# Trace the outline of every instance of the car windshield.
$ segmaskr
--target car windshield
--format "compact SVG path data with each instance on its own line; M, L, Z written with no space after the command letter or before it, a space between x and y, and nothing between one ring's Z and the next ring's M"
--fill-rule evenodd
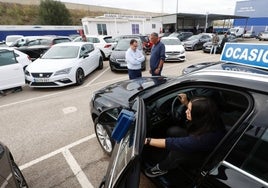
M127 50L130 46L130 40L131 39L127 40L121 39L123 40L119 40L114 50L117 51L127 51ZM139 39L138 41L138 46L139 44L138 49L142 50L141 49L141 45Z
M178 39L163 39L162 37L161 42L165 45L181 45L181 41Z
M42 59L67 59L76 58L78 55L79 50L79 46L52 46L42 57Z
M112 37L105 37L103 38L106 43L112 43L113 41Z
M202 35L194 35L190 37L186 40L199 40L201 36Z
M168 36L171 37L175 37L179 36L179 33L172 33Z

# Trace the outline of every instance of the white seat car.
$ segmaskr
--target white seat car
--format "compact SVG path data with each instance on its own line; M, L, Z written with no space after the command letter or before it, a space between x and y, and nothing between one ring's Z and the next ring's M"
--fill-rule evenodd
M30 87L60 87L69 85L73 84L80 85L84 82L84 77L92 72L97 69L103 69L103 59L99 49L96 49L92 43L84 42L67 42L54 45L40 58L36 60L27 67L25 73L27 82Z
M0 91L12 88L20 87L24 85L25 85L25 77L22 64L18 63L15 54L13 50L4 49L0 49Z
M186 58L185 54L185 50L180 40L176 37L163 37L162 36L161 41L165 46L165 54L166 56L165 61L185 61Z
M99 48L104 59L108 59L110 57L112 50L116 43L116 42L113 41L112 36L104 35L97 35L99 36L93 35L86 35L87 41L87 42L91 42L93 43L95 47ZM75 42L80 42L82 41L82 37L80 36L73 40Z

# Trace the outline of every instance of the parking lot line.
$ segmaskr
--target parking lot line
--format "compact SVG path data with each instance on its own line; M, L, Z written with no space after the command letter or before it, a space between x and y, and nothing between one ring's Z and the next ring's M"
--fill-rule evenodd
M93 186L90 182L87 177L84 173L79 165L71 153L68 149L67 149L63 151L63 155L65 158L67 162L72 170L74 174L78 180L82 188L93 188Z
M22 170L32 166L42 161L52 157L67 150L71 148L87 141L91 139L96 137L96 135L94 134L92 134L79 140L70 144L59 149L47 154L36 159L20 166L18 167Z

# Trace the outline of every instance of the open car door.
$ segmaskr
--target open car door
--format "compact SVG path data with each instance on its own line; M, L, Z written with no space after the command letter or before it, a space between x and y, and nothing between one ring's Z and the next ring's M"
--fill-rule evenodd
M117 137L116 142L110 161L107 171L106 175L101 183L100 187L111 188L126 188L124 187L133 188L138 188L139 186L141 165L140 162L140 157L143 147L146 134L146 116L144 104L143 99L137 98L131 110L126 110L128 111L127 116L133 114L133 117L130 118L132 122L128 125L127 125L127 129L123 128L118 130L117 126L121 126L123 125L119 125L120 118L119 117L114 132L115 130L119 131L121 130L124 131L116 135L120 135L119 140ZM126 122L123 122L124 126L126 126ZM110 110L102 112L105 113L109 111ZM102 116L100 114L100 119ZM123 111L127 109L123 109Z

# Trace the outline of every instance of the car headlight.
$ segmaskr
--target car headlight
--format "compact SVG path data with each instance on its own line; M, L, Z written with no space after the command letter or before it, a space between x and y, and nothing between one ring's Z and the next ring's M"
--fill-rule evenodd
M30 74L28 70L25 70L25 75L30 76Z
M54 76L64 74L69 74L72 68L68 68L64 69L57 71L54 75Z
M116 62L116 58L114 56L110 56L110 61L115 62Z

